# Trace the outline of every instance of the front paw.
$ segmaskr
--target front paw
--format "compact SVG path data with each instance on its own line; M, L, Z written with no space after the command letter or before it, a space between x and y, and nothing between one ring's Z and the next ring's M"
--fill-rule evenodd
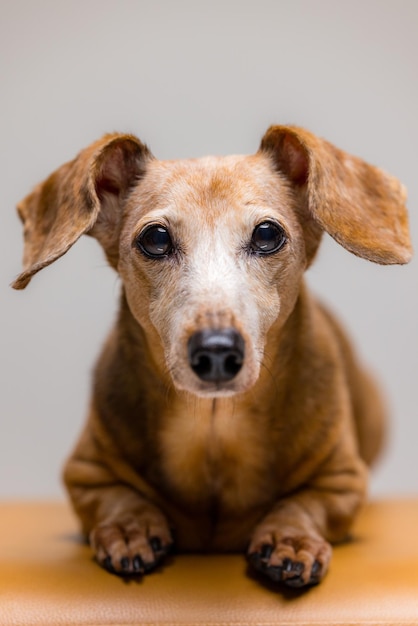
M282 536L278 533L269 533L268 537L251 543L248 553L249 563L257 570L275 582L281 582L290 587L297 588L318 584L324 577L328 569L332 553L332 549L329 543L322 538L306 536Z
M151 525L145 520L132 516L116 521L101 524L95 527L90 534L90 543L95 553L96 560L103 568L112 573L122 576L142 575L151 571L157 567L171 550L173 543L171 533L165 520L161 519L158 524Z

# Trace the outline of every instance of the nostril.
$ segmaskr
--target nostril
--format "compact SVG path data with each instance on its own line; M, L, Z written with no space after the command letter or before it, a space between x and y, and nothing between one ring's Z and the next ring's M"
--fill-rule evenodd
M235 377L241 369L243 361L239 354L232 354L227 356L225 360L225 371L233 377Z
M212 368L212 362L209 356L202 354L196 354L195 357L191 363L192 368L197 375L203 380L210 375Z
M202 381L220 383L229 381L236 377L242 367L244 359L245 345L242 336L234 329L230 329L212 330L209 329L195 333L189 340L188 349L190 367Z

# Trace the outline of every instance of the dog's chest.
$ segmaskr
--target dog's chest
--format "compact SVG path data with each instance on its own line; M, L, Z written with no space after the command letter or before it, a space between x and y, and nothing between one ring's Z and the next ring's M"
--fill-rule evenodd
M164 416L160 436L161 470L164 481L174 498L188 507L203 509L215 505L220 512L235 513L257 507L274 497L271 477L274 470L274 459L264 420L246 407L231 399L222 398L215 400L192 399L175 402Z

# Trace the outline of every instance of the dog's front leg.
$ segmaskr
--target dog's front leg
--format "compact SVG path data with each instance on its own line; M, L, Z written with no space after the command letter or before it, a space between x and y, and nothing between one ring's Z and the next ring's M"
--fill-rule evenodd
M367 469L361 459L352 456L346 457L340 449L335 451L331 457L305 487L280 500L258 525L253 533L248 552L249 563L256 569L274 581L282 582L291 587L302 587L320 582L327 572L332 554L331 543L342 541L347 538L349 530L354 518L364 499L367 481Z
M73 506L81 521L84 534L88 537L98 563L110 572L121 575L144 574L152 570L165 558L172 545L172 537L169 525L164 515L152 501L152 488L120 459L112 455L103 454L103 450L87 427L74 453L67 462L64 473L64 480L72 501Z

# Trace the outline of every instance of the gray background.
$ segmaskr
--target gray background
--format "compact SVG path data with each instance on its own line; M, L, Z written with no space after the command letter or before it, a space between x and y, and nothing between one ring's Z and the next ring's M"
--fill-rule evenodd
M136 133L161 158L254 152L264 131L270 123L297 123L400 177L408 187L412 230L417 242L418 179L417 175L418 113L418 2L414 0L306 0L276 1L98 0L3 0L0 5L1 137L1 289L0 498L61 496L60 469L74 442L86 414L91 366L114 316L119 288L117 277L107 266L97 242L85 236L64 258L39 274L25 292L15 292L7 286L21 268L21 230L13 206L32 186L103 133L116 130ZM308 279L313 289L330 304L348 326L361 354L379 375L392 408L392 430L386 456L373 476L372 491L375 496L418 493L416 393L418 364L417 319L417 261L405 267L380 267L354 257L327 238Z

